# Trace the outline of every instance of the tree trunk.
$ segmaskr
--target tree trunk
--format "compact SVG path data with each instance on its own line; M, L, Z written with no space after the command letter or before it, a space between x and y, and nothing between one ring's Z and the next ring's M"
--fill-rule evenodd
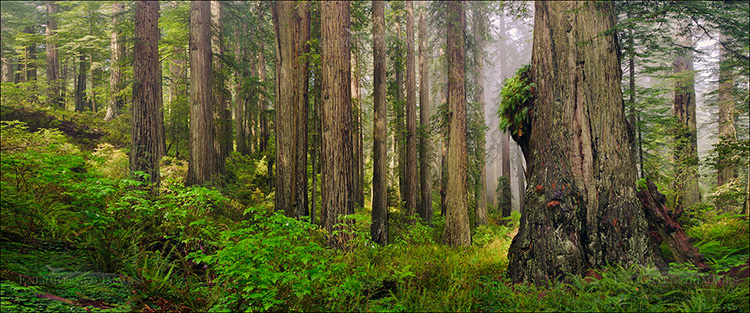
M351 172L353 168L352 163L351 124L350 53L350 3L346 1L323 1L321 5L321 21L322 81L323 85L322 106L322 150L321 159L322 181L322 209L325 213L325 226L330 234L328 241L329 245L341 249L345 248L351 236L338 227L339 232L334 234L334 225L341 222L340 215L354 213L353 185Z
M636 156L638 152L638 144L635 139L634 133L637 127L636 99L635 101L636 94L635 75L635 54L633 34L632 33L632 28L628 32L628 40L629 44L628 51L629 75L629 134L631 134L630 146L632 155ZM640 168L643 164L638 161L637 166Z
M499 209L500 209L502 217L509 217L511 213L512 209L512 191L510 188L511 179L510 164L510 143L511 139L506 131L501 132L501 138L502 148L501 146L502 163L501 164L502 174L501 178L505 181L504 186L508 186L502 190L502 195L504 200L505 200Z
M423 7L418 16L419 48L419 69L420 87L419 91L420 109L420 120L421 130L419 138L420 189L420 204L418 209L418 213L424 222L428 225L432 225L432 217L433 213L432 204L432 181L430 175L430 157L432 153L432 149L430 139L430 121L431 115L429 95L430 90L428 66L427 34L427 22L425 16L426 5L423 2Z
M387 244L388 240L387 184L388 180L387 167L387 128L386 81L386 65L385 58L386 54L384 1L372 1L373 37L373 108L374 112L373 133L373 158L372 215L371 236L373 241L382 245Z
M735 106L734 108L733 89L734 79L731 66L727 64L728 60L727 52L722 47L721 52L719 75L719 109L718 130L719 140L721 144L727 144L736 143L737 139L737 134L734 124ZM731 161L731 156L725 149L719 149L717 160L717 186L721 186L738 177L738 172L737 165ZM716 206L723 211L727 209L724 205L720 204ZM728 41L727 35L721 35L721 41Z
M228 107L228 103L231 96L228 87L228 76L225 72L224 66L224 62L221 58L225 56L225 52L223 32L224 7L221 1L210 1L211 10L212 37L211 42L213 55L218 57L213 58L214 94L214 125L215 129L214 146L216 150L216 164L217 172L223 175L225 171L225 163L227 158L233 147L231 112Z
M241 32L240 27L236 27L234 32L234 36L236 39L236 43L234 48L235 62L243 65L241 70L239 69L235 70L235 88L234 111L234 124L235 128L234 132L237 152L243 155L249 155L245 128L249 121L246 117L245 106L246 100L246 96L243 92L243 83L248 75L247 67L254 68L244 62L248 59L246 52L245 45L240 43L241 34L246 32ZM244 23L241 27L245 28Z
M407 215L413 216L417 206L417 186L418 182L417 169L417 151L416 128L416 72L414 45L414 25L413 2L408 0L406 3L406 107L406 132L404 133L406 141L405 184L405 202Z
M485 59L484 52L485 42L484 38L487 24L486 17L482 11L475 8L472 15L473 25L472 29L474 33L475 43L476 63L475 67L476 71L476 98L475 100L479 107L480 119L482 127L482 132L484 132L485 120L485 103L484 90L485 86L484 69L484 63ZM479 172L479 182L476 187L475 195L476 199L476 205L475 212L477 225L486 225L488 221L487 202L486 185L487 187L486 174L485 145L483 133L478 139L476 157L477 165Z
M446 196L447 207L443 237L444 244L456 246L467 246L471 244L471 237L469 227L467 190L467 170L466 109L464 54L464 38L465 22L464 3L460 1L450 1L448 5L447 15L448 31L447 35L448 91L449 122L450 128L448 150L447 170L448 174Z
M531 74L536 87L529 132L513 137L521 144L528 159L529 185L518 231L509 250L509 273L513 282L530 281L543 285L552 280L565 280L566 274L581 275L590 269L597 269L610 264L617 264L626 268L632 265L652 265L660 256L650 246L645 215L635 195L636 170L629 147L621 85L621 72L615 35L606 32L614 27L613 3L586 4L582 1L572 2L536 2Z
M161 72L158 47L158 43L160 35L158 26L159 12L159 2L145 1L137 1L135 9L135 21L134 68L133 99L130 160L131 172L141 171L149 175L149 182L153 184L152 191L156 191L160 181L159 170L159 161L163 154L162 144L164 135L160 111L162 99Z
M283 210L288 217L298 217L307 214L307 181L306 177L307 145L307 62L304 56L307 50L306 43L309 38L309 10L307 5L303 3L285 2L274 2L272 8L276 38L277 67L276 86L276 197L275 203L277 210Z
M350 80L351 84L352 104L352 134L353 158L354 170L352 171L353 177L353 186L355 203L355 207L364 207L363 182L363 177L359 170L363 160L362 148L360 144L360 136L362 132L361 108L360 89L359 80L360 70L358 64L358 52L355 44L352 48L351 55L351 76Z
M646 187L637 192L637 196L641 203L646 216L648 220L649 232L656 239L658 243L664 242L672 253L676 261L680 263L691 263L704 272L710 269L703 261L703 256L699 254L697 249L690 243L689 239L667 208L665 204L666 200L664 195L658 192L656 185L650 180L647 180ZM666 263L661 263L660 268L666 268Z
M518 195L519 211L523 213L523 208L525 199L526 185L525 180L523 160L524 158L523 152L520 147L521 146L516 146L516 155L517 159L516 166L516 172L518 183Z
M677 124L675 129L674 168L675 207L675 211L677 215L701 201L698 179L698 165L696 115L696 101L694 85L693 53L686 49L678 54L674 62L675 87L673 111ZM678 35L678 43L687 46L693 45L688 35Z
M394 107L396 111L396 130L394 133L394 149L397 159L397 171L399 186L399 204L402 208L405 206L407 190L406 189L406 153L405 130L405 106L404 83L403 73L404 71L404 60L402 56L402 48L401 15L397 13L395 26L396 28L396 39L393 57L394 69L396 81L396 98L397 102ZM395 2L394 6L399 4L399 10L404 3Z
M58 5L53 1L45 1L48 16L47 20L46 33L47 40L46 45L47 73L47 82L48 104L53 107L60 108L63 106L63 100L61 96L61 83L59 77L59 72L60 68L57 43L54 40L54 33L57 28L57 19L56 15L58 10Z
M170 87L170 94L169 98L170 110L169 126L172 134L172 144L176 144L175 151L175 157L179 159L180 153L180 137L178 133L183 133L188 130L184 127L188 119L179 115L181 113L175 112L176 107L185 104L179 100L187 98L187 70L185 62L183 58L185 51L183 48L175 47L174 57L169 61Z
M87 67L85 55L82 53L79 54L78 70L76 83L75 96L75 111L79 112L83 112L86 107L86 95L86 74L87 72L86 67Z
M190 31L190 151L187 181L187 185L201 184L213 180L217 174L216 163L216 152L214 146L213 99L212 95L213 87L211 40L211 21L210 2L197 1L191 3Z
M125 4L121 2L116 2L112 4L112 24L115 28L111 34L111 45L110 43L111 57L110 88L111 96L108 102L107 110L104 119L109 120L116 118L120 114L120 110L124 107L124 97L120 94L122 81L122 57L124 53L124 46L122 40L121 31L118 27L123 14L125 11Z

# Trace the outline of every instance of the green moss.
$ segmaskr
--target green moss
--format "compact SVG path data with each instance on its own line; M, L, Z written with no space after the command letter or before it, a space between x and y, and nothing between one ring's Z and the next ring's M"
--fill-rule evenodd
M520 137L528 133L529 115L535 92L535 85L532 81L531 76L530 65L528 64L518 69L515 76L506 79L500 94L500 101L498 113L500 120L500 129L511 132L512 135Z

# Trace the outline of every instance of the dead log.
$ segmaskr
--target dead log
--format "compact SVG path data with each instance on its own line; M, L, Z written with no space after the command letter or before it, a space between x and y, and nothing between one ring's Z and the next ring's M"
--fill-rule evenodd
M698 249L691 244L687 236L671 212L667 209L665 196L659 192L656 186L652 181L647 179L646 182L647 187L637 192L637 197L641 201L643 210L646 214L651 235L655 238L658 243L664 242L673 254L676 261L680 263L693 263L699 270L704 272L709 270L709 266L705 264L703 256L698 253Z

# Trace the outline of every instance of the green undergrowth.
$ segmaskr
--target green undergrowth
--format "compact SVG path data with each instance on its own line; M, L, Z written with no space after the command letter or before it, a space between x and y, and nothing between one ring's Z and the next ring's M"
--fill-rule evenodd
M747 260L747 224L735 216L707 215L687 231L716 270L702 274L690 268L674 266L668 277L649 269L608 267L595 278L571 278L570 283L554 283L546 287L509 283L507 252L518 225L519 214L503 220L491 214L489 225L472 228L473 245L466 247L449 247L441 244L444 220L437 211L431 227L405 215L400 208L390 208L390 244L381 246L369 241L370 216L367 208L359 208L342 227L353 239L344 251L327 247L327 232L306 220L288 218L273 209L273 193L267 190L268 176L266 159L233 155L218 187L184 186L185 161L166 157L161 164L162 186L153 195L137 176L128 177L126 151L111 145L100 145L93 151L81 149L57 129L30 130L21 122L3 122L0 185L2 236L0 240L0 303L3 312L39 311L305 311L748 311L748 284L715 274Z

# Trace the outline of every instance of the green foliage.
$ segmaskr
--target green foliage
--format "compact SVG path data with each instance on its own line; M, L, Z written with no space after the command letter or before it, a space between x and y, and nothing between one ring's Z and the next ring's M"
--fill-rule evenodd
M503 88L501 89L498 115L500 118L500 129L509 131L514 135L520 137L529 131L528 124L530 123L529 114L535 92L535 85L531 80L530 65L525 65L518 69L515 76L505 80Z

